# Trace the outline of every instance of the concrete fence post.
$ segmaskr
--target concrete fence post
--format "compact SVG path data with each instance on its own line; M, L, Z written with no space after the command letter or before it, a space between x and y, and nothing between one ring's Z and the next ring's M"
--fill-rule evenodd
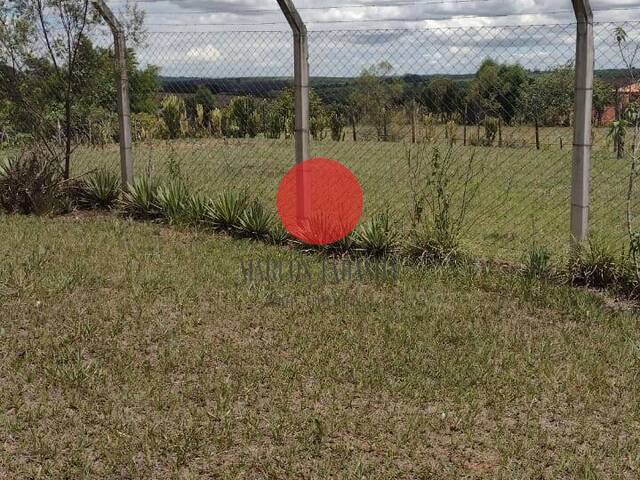
M574 137L572 169L571 218L571 242L573 247L587 240L589 227L591 156L592 144L593 98L594 64L594 47L593 14L589 0L572 0L577 22L576 55L575 66L576 73L575 90L575 102Z
M295 98L295 132L296 164L309 159L309 126L310 122L309 91L309 62L308 37L306 27L295 7L292 0L278 0L279 5L292 29L294 42L294 76Z
M126 42L124 29L113 13L103 0L92 0L92 3L109 26L113 34L115 54L115 61L117 92L117 99L119 123L119 138L122 185L124 189L133 182L133 163L129 90L129 85L127 69L126 48Z
M295 99L295 164L301 164L310 158L310 143L309 139L310 129L310 107L309 100L310 80L308 39L307 28L295 7L292 0L277 0L279 5L293 32L294 48L294 77ZM308 185L309 179L309 174L305 172L305 167L300 167L297 173L297 193L298 223L303 226L308 219L308 214L311 208L310 189Z

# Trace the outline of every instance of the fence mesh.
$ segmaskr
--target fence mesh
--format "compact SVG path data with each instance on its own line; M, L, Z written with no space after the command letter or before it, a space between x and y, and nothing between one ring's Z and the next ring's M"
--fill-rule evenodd
M465 243L475 254L518 261L535 244L563 254L569 241L569 214L574 83L575 24L561 25L403 30L311 31L310 35L312 155L332 158L350 167L362 184L365 204L363 220L385 211L401 227L407 227L428 210L434 175L444 174L450 222L459 222ZM223 190L246 190L275 208L275 193L280 180L293 163L293 136L292 45L290 32L249 32L152 33L134 50L131 71L135 170L138 175L149 172L164 176L180 175L196 189L212 197ZM640 198L635 191L628 200L632 131L623 138L618 121L640 92L624 62L632 57L640 39L640 22L622 24L596 24L596 71L591 227L594 236L621 248L626 238L627 205L636 215ZM72 165L77 174L104 164L115 169L119 164L114 100L83 114L75 133L78 138ZM92 41L109 53L111 45L102 36ZM622 26L628 35L620 46L615 31ZM5 130L19 133L20 128L5 120Z

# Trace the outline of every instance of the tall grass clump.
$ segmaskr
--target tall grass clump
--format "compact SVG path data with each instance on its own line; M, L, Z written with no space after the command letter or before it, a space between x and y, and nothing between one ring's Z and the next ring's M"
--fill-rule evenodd
M534 246L529 252L526 258L524 272L525 277L530 278L547 278L551 277L552 271L551 265L552 255L550 251L544 247Z
M272 226L268 234L268 239L271 244L276 245L285 245L292 240L292 236L286 229L283 225L281 221L277 220L272 222Z
M618 291L625 290L632 283L630 263L624 256L616 254L606 243L598 241L592 239L587 243L576 246L571 258L569 266L569 274L573 285L602 289L609 289Z

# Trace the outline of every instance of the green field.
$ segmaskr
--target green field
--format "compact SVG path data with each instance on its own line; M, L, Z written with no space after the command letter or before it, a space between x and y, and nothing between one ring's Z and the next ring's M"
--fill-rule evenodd
M529 146L477 147L456 145L453 151L461 173L473 155L476 174L474 184L479 189L467 216L467 228L464 238L467 249L476 255L518 261L534 245L547 247L559 256L565 255L569 241L569 211L571 156L571 128L541 130L542 150ZM209 196L226 189L246 189L264 200L267 205L274 205L276 189L282 176L293 163L293 145L291 140L237 139L219 140L208 138L199 140L157 141L137 144L135 150L136 171L166 174L170 160L179 163L182 175L196 188ZM338 160L352 169L362 184L365 198L365 218L382 211L392 211L400 229L407 227L411 194L406 157L407 142L378 142L370 139L356 142L324 140L312 143L312 154ZM625 207L629 168L627 161L616 159L606 141L606 129L597 129L595 133L596 148L594 152L592 190L592 231L595 238L609 242L618 249L625 243ZM78 174L105 164L118 168L118 146L110 146L103 149L78 149L74 165ZM503 131L503 145L513 145L524 142L533 135L534 129L514 128ZM413 146L414 153L424 148L428 157L434 145ZM640 214L640 194L634 194L635 212ZM460 188L460 178L453 178L453 188ZM370 138L373 134L365 131L360 138ZM440 149L447 149L446 143L439 141ZM476 130L470 126L468 139ZM443 133L440 129L436 137L442 140ZM463 134L458 131L458 142ZM560 136L564 147L560 149Z
M161 478L461 479L530 478L629 479L640 476L640 393L637 375L640 364L640 338L637 314L587 292L471 267L467 270L401 269L397 280L305 281L247 284L241 274L241 261L262 260L307 262L312 273L321 270L319 257L221 236L126 221L113 216L71 215L54 219L0 216L0 479Z

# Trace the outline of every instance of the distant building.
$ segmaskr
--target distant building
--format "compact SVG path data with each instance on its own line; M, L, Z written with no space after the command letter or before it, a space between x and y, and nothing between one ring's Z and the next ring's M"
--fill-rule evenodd
M616 91L617 105L612 105L605 107L599 119L601 124L606 125L610 124L618 118L618 112L623 112L627 105L640 99L640 83L635 83L620 87Z

